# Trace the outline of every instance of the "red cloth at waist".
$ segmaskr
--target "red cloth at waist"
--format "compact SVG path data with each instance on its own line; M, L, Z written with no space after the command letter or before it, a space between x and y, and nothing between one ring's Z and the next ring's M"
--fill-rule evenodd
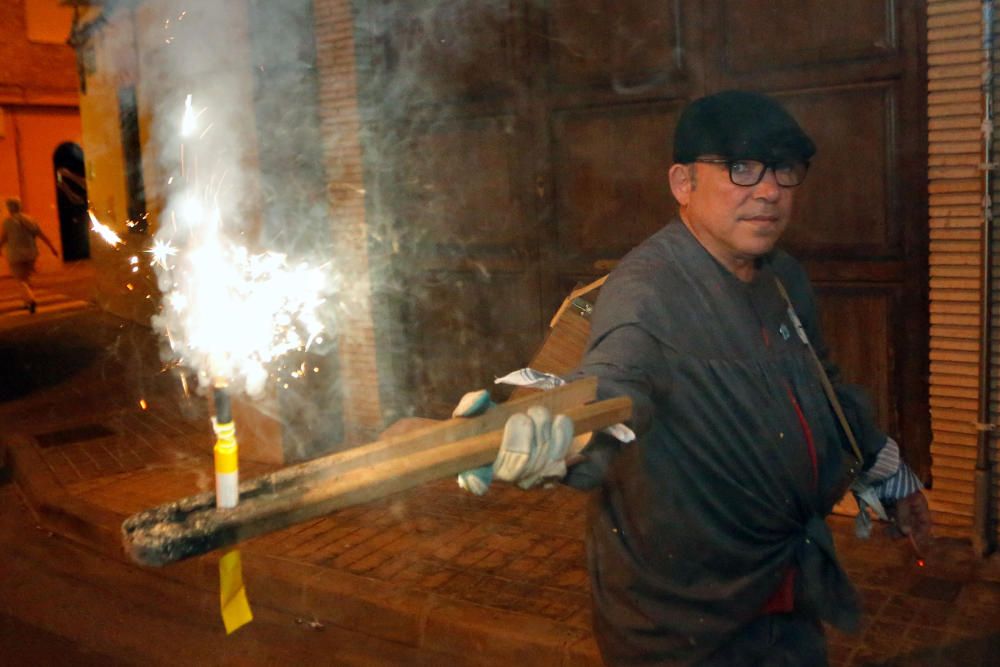
M762 615L778 613L789 613L794 611L794 586L797 569L789 566L782 581L770 598L766 601L761 610Z
M789 566L782 581L775 591L762 607L761 614L788 613L794 611L794 586L797 569L793 566ZM816 450L811 429L790 386L785 386L803 432L811 465L813 475L812 480L814 488L818 485L818 467Z

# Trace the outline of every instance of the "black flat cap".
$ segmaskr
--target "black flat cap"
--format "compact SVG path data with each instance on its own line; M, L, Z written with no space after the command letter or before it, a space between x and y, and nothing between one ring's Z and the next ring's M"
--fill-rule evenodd
M685 108L676 127L674 141L674 162L689 163L702 156L713 155L729 159L752 159L768 162L784 160L797 160L808 161L816 152L816 146L794 119L777 101L763 94L735 90L721 92L697 99Z

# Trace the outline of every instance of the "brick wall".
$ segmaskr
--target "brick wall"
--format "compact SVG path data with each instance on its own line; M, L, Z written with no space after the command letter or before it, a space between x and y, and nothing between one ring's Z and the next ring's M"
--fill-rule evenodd
M320 119L328 181L328 198L337 255L334 259L339 271L346 277L347 301L340 321L338 337L346 440L351 444L371 440L383 426L377 364L370 259L368 253L356 75L352 12L349 0L315 0L314 7L320 102Z
M77 91L77 71L74 50L66 44L39 43L28 40L25 5L25 0L4 0L0 5L0 84L0 96L18 95L26 102L46 94L75 95Z
M983 177L979 166L983 158L983 139L980 127L983 117L982 75L984 70L982 7L980 0L930 0L928 4L929 180L930 250L930 400L933 437L931 447L934 487L930 500L939 534L969 535L972 524L978 388L979 364L980 254L983 224Z

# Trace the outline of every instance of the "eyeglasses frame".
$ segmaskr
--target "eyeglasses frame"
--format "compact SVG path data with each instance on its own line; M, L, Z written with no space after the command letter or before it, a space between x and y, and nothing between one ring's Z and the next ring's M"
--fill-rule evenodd
M791 185L783 184L777 181L777 172L776 167L780 164L789 164L789 161L779 161L765 162L760 160L746 159L704 158L695 158L693 162L699 162L711 164L726 164L731 183L741 187L753 187L760 183L769 168L775 175L776 181L780 187L789 188L797 187L803 183L808 172L810 164L808 160L797 161L804 165L805 169L802 180L795 184ZM732 166L739 162L756 162L764 165L757 180L752 183L746 184L736 182L733 177Z

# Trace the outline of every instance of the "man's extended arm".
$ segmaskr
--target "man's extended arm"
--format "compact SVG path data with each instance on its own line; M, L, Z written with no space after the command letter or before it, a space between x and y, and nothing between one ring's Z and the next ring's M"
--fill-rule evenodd
M614 329L599 340L592 342L579 367L569 378L592 376L598 377L598 398L603 399L619 396L628 396L633 401L633 418L627 423L639 438L650 429L654 413L654 395L667 390L665 384L670 375L661 368L663 353L655 339L638 325L625 325ZM575 488L590 489L599 485L621 447L629 446L604 433L594 433L586 447L581 452L581 459L570 467L564 482Z

